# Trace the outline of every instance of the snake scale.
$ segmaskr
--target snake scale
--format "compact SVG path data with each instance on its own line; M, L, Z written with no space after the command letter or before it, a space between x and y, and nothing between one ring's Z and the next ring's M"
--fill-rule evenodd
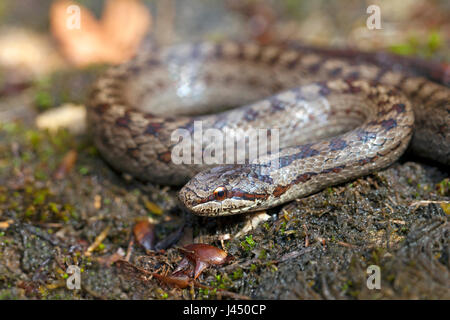
M427 79L367 63L362 63L298 49L226 41L219 43L205 42L177 45L140 54L127 63L110 68L97 81L93 87L88 110L88 121L94 142L104 158L116 169L138 178L160 184L177 185L185 184L179 193L180 200L195 214L206 216L220 216L266 209L387 167L399 158L410 144L413 153L450 165L450 88ZM173 140L172 133L181 128L186 132L194 134L191 147L200 144L200 151L206 151L206 142L195 139L195 124L201 122L203 130L213 128L221 131L238 130L244 137L250 129L264 128L278 133L280 150L262 155L256 162L249 158L245 162L220 165L200 163L175 163L172 158L178 142ZM226 145L224 152L233 152L234 144Z

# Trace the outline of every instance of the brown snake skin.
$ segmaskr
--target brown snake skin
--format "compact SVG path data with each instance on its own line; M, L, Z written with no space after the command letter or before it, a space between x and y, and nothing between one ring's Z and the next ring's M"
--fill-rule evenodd
M205 42L170 47L142 55L127 63L110 69L95 83L88 111L88 119L94 142L105 159L115 168L141 179L161 184L178 185L188 183L180 190L179 197L186 207L196 214L208 216L227 215L266 209L386 167L399 158L408 146L412 136L411 150L420 155L450 165L450 89L420 77L415 77L367 63L359 63L296 49L230 42L212 43ZM171 156L178 141L173 141L170 136L178 127L193 134L195 121L201 121L203 129L240 130L244 137L250 128L278 129L281 150L261 157L257 163L248 159L246 164L217 165L211 164L175 164ZM206 142L199 142L194 136L194 144L200 144L201 152L206 150ZM233 152L234 144L224 151ZM224 107L230 107L242 107L223 111Z

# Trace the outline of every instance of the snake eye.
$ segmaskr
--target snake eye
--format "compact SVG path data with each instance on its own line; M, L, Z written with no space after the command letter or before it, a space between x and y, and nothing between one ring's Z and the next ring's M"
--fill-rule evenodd
M224 200L226 197L227 191L225 187L219 187L215 189L213 193L216 200Z

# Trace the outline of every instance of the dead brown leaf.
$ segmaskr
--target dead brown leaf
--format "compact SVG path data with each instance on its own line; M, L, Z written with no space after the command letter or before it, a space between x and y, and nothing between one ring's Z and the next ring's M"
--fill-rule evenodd
M95 63L109 63L116 64L121 63L131 58L135 53L141 41L150 28L151 22L151 16L147 8L138 0L107 0L102 17L100 21L87 9L75 2L67 0L57 0L51 5L50 14L51 32L58 42L62 53L68 61L78 66L83 66ZM80 28L68 28L67 23L70 13L66 10L73 5L80 7Z

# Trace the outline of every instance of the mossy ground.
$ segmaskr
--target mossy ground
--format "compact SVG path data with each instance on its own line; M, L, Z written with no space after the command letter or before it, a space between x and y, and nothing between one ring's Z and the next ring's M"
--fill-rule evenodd
M388 169L343 185L329 188L319 193L270 211L270 218L242 237L225 242L225 248L238 259L232 265L206 271L200 281L211 286L237 292L253 298L429 298L448 299L449 253L449 186L448 174L441 169L412 161L406 157ZM237 216L215 219L194 217L183 212L176 199L176 190L125 179L109 168L99 156L88 136L75 138L65 131L50 133L29 129L17 122L0 125L0 219L10 225L0 231L0 297L5 298L173 298L214 298L215 294L203 289L195 291L168 288L154 279L144 283L137 283L112 266L101 264L98 258L113 254L120 248L126 251L135 219L150 216L157 224L157 236L162 239L187 219L192 238L203 239L220 247L219 234L236 234L248 218ZM181 259L176 249L148 255L135 244L130 261L149 270L172 270ZM69 264L80 265L82 272L82 292L72 291L65 288L66 270ZM76 150L79 160L63 179L55 180L54 175L63 158L71 150ZM366 268L373 264L381 266L382 290L368 290ZM109 227L107 236L88 258L83 254L99 234ZM155 214L155 205L162 210Z

